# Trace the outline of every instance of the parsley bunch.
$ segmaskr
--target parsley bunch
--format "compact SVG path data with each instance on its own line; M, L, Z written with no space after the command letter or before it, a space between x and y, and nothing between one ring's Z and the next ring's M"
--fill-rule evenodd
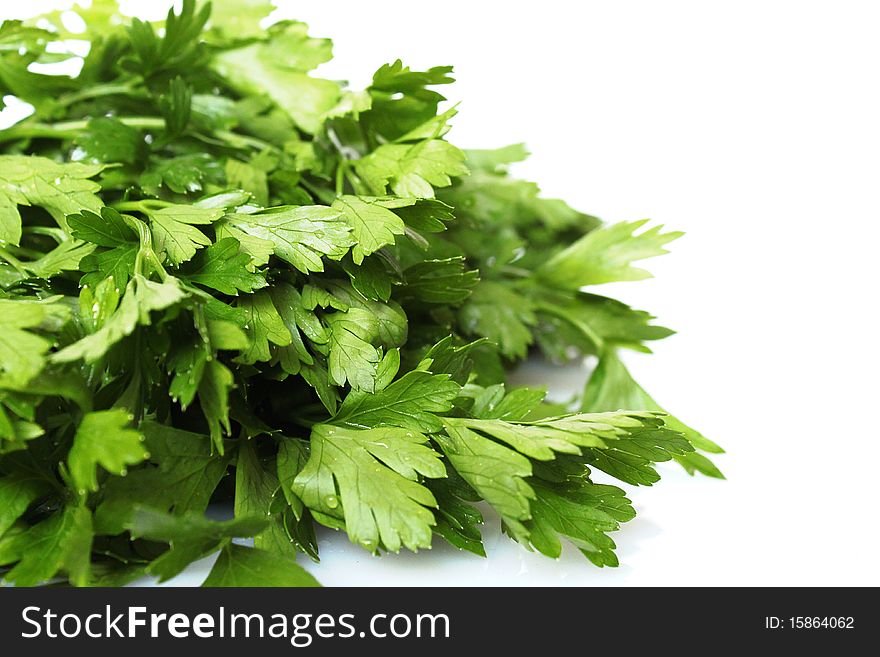
M463 152L445 139L456 109L438 112L451 67L413 71L398 61L378 68L368 89L356 91L309 73L331 57L331 41L311 37L299 21L259 27L272 5L258 0L223 0L214 9L188 1L161 24L121 18L113 0L94 0L89 9L76 9L87 25L86 34L69 34L57 13L33 23L6 21L0 27L0 93L33 105L33 115L0 132L0 574L14 584L117 585L146 574L170 579L196 559L221 551L206 585L308 585L316 582L296 561L299 552L318 560L315 524L341 530L369 552L428 549L435 539L481 555L481 507L501 515L504 532L524 546L555 558L567 539L597 566L618 565L611 533L636 515L623 489L593 480L595 470L631 485L650 485L660 479L653 464L674 459L690 472L722 476L702 452L721 452L714 443L665 413L630 376L616 353L671 334L648 314L589 290L602 283L647 278L633 263L660 254L678 234L636 222L607 225L556 200L542 198L535 184L508 177L508 165L527 156L522 146ZM536 350L552 361L599 357L578 407L545 402L542 389L506 387L506 371ZM64 47L75 37L90 44L77 76L54 75L37 66L75 57ZM205 517L209 504L231 504L235 517L221 522ZM253 548L231 542L234 537L253 537Z

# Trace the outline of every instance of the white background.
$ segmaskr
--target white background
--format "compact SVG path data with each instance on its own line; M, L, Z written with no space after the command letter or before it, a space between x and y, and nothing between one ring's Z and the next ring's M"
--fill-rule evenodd
M484 2L375 1L369 2L283 2L283 15L311 23L313 35L334 38L336 58L318 73L364 86L377 66L400 57L414 69L453 63L459 81L444 92L461 106L450 140L465 147L492 147L525 140L534 154L516 173L538 180L545 192L610 221L650 218L687 233L664 258L647 262L656 279L598 289L653 313L680 334L657 344L654 355L626 358L638 379L661 403L728 449L717 461L729 480L692 479L669 467L661 484L631 493L640 515L617 535L621 568L599 570L571 549L557 562L526 552L499 535L497 521L490 520L486 532L488 560L438 546L429 554L369 557L337 534L322 535L323 562L313 572L329 585L880 585L877 466L880 461L877 252L880 236L880 87L878 81L880 5L872 2L750 1ZM575 390L583 373L544 370L557 389ZM0 15L12 16L12 3L5 3Z

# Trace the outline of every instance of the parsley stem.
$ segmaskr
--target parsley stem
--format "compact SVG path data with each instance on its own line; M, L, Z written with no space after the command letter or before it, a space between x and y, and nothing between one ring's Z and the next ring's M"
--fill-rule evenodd
M83 130L87 128L88 120L77 120L51 124L35 122L22 122L4 130L0 130L0 143L21 139L36 138L69 140L74 138ZM233 148L242 149L270 150L275 151L279 150L277 146L258 138L230 131L216 130L213 135ZM166 121L160 117L150 117L140 116L126 117L114 117L126 126L150 130L164 130ZM212 141L209 136L196 133L192 136L204 141Z
M29 276L29 274L23 263L22 263L5 249L0 248L0 258L10 265L20 274L25 276Z
M369 190L355 173L350 166L346 168L346 178L356 194L368 194Z
M344 185L348 167L348 161L344 159L341 159L336 169L335 186L335 190L336 196L342 196L344 189Z
M44 226L23 226L23 232L29 234L44 235L52 238L58 242L64 241L68 238L68 234L62 229L56 227Z
M157 255L151 247L147 254L147 258L162 282L166 281L169 276Z
M367 128L363 122L358 122L359 129L367 151L371 152L376 149L376 144L374 139L370 134Z
M85 88L81 90L61 96L58 101L60 105L66 107L80 101L110 95L128 95L135 91L131 82L122 84L116 83L111 83Z
M163 282L169 277L161 262L152 247L152 236L149 228L146 223L135 218L124 215L123 218L126 224L130 226L138 235L140 247L135 258L134 269L136 274L140 275L144 275L144 265L148 264L158 275Z
M15 248L15 257L19 257L24 256L33 260L37 260L45 255L37 249L26 248L20 246Z
M145 247L143 245L136 255L134 268L136 273L140 275L144 275L144 265L147 264L158 274L160 281L164 282L169 276L161 262L151 247Z
M78 120L51 124L41 123L20 123L0 132L0 142L31 138L61 139L62 140L74 138L89 125L87 120ZM131 127L147 129L164 129L165 125L164 119L157 117L115 117L122 123Z
M533 272L527 269L508 265L501 268L501 271L505 274L518 278L529 278Z
M134 211L149 214L151 210L156 210L175 205L172 203L156 199L144 199L139 201L131 201L112 203L111 207L120 211Z
M214 132L217 137L225 141L235 148L239 148L250 147L259 150L269 150L278 151L278 147L270 143L251 136L239 134L231 131L218 130Z
M299 185L307 190L311 194L313 198L327 205L331 205L333 201L334 193L327 189L322 189L304 178L299 180Z

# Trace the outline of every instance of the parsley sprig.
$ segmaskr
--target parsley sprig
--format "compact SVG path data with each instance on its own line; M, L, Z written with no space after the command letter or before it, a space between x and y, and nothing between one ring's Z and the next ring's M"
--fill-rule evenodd
M339 529L369 552L425 549L438 539L482 556L482 508L492 507L511 539L553 558L566 540L598 566L617 566L612 533L636 515L622 488L593 480L597 470L628 485L651 485L660 478L654 464L674 459L690 472L722 476L706 455L721 448L667 413L632 379L619 356L620 349L648 350L647 343L671 334L648 314L595 292L597 284L646 278L637 262L660 254L679 234L637 222L609 225L540 194L537 185L508 176L509 166L528 155L520 144L489 151L462 151L446 139L456 108L440 110L451 67L414 71L399 61L379 67L369 88L357 91L311 73L333 55L331 41L311 37L303 23L286 21L260 28L270 3L225 1L216 9L187 0L161 24L120 18L114 0L95 0L81 13L90 47L77 76L48 75L30 65L77 57L62 50L69 35L57 14L0 24L0 97L10 95L33 106L33 115L0 132L0 568L3 580L23 586L62 581L77 585L118 585L147 574L168 580L198 558L221 552L206 585L314 585L296 557L319 558L315 525ZM505 372L534 351L555 362L594 355L599 361L577 406L546 403L543 389L508 387ZM230 503L234 518L210 521L204 513L212 503ZM232 542L252 536L253 548Z

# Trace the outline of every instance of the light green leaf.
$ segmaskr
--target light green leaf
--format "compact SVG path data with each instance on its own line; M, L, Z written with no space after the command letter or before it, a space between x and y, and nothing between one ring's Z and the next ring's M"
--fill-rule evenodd
M585 449L585 462L626 483L649 486L660 480L660 476L654 467L654 462L661 462L690 455L695 450L683 435L661 428L646 428L638 430L632 430L629 436L616 441L606 449Z
M426 484L438 500L437 523L433 531L454 546L482 557L486 556L479 527L483 522L483 517L479 510L469 502L476 501L476 494L457 476L448 478L431 480Z
M466 263L462 256L442 259L425 260L418 262L404 270L403 275L405 282L404 295L423 303L450 305L458 305L470 296L474 288L480 280L478 270L465 270Z
M635 513L623 490L613 486L595 484L584 479L572 480L560 485L532 478L531 483L537 498L531 502L532 519L525 524L530 534L526 545L530 545L548 557L558 558L563 550L558 535L568 539L596 566L617 566L619 562L614 552L615 543L607 534L619 529L620 523L635 518Z
M383 195L389 185L396 195L404 197L434 198L434 187L445 187L451 185L451 177L467 176L468 170L464 163L465 157L463 152L451 144L439 139L428 139L412 145L404 144L385 144L355 163L355 167L374 195Z
M211 18L211 25L237 38L256 37L262 36L265 31L260 25L261 20L274 11L274 6L271 0L225 0L212 5Z
M258 456L252 440L241 441L237 454L236 467L236 481L234 511L236 517L259 517L268 520L268 525L261 533L254 535L254 547L283 556L295 557L296 551L283 524L283 513L286 509L286 500L278 478L275 458L262 459Z
M259 549L232 544L224 547L202 587L316 587L321 585L313 577L292 559L279 556Z
M305 34L305 26L300 23L287 23L279 30L270 33L268 40L221 52L215 56L213 64L216 71L241 93L259 96L265 94L287 113L300 129L311 134L318 132L327 113L334 108L341 96L340 86L332 81L309 77L307 71L330 56L329 42L308 38Z
M679 434L663 429L663 420L653 413L632 411L613 412L588 414L584 413L567 415L530 422L509 422L497 419L447 418L443 421L447 426L466 427L508 444L519 452L533 459L544 461L553 460L558 453L580 455L583 448L595 448L599 450L616 447L625 439L632 437L644 429L657 433L657 438L670 444L680 445Z
M633 378L614 350L606 350L600 359L587 384L581 408L587 411L601 411L622 408L628 408L667 413ZM664 420L667 428L680 433L697 449L711 453L723 453L723 449L718 445L673 416L665 415ZM690 472L699 471L708 476L723 478L723 474L710 460L695 453L679 455L675 458Z
M229 394L234 386L234 377L230 370L216 359L206 362L198 390L200 406L207 422L212 440L218 452L222 454L224 450L223 441L223 434L227 435L231 432L229 418Z
M86 129L78 135L74 142L78 149L77 158L90 163L110 163L134 164L145 157L146 145L143 134L139 131L126 125L114 117L103 116L90 119Z
M173 205L149 213L156 252L165 253L173 264L179 264L192 258L197 250L211 244L210 239L194 225L207 225L223 216L225 210L182 205Z
M62 571L66 572L71 583L77 586L86 586L89 582L91 563L91 546L93 537L92 516L88 508L77 506L68 506L23 532L0 538L0 565L16 564L11 570L3 576L3 580L25 588L45 583Z
M467 483L501 515L506 526L518 537L527 536L528 532L522 523L531 518L530 502L535 496L534 489L524 480L532 474L532 466L528 459L514 450L499 444L459 424L450 423L448 417L444 422L447 433L436 436L436 441L454 469Z
M341 259L355 242L350 233L350 229L339 210L324 206L285 206L249 215L232 215L227 218L233 227L246 234L272 244L274 254L304 273L324 270L322 256L337 260Z
M70 314L69 308L62 304L32 300L0 299L0 382L5 381L14 386L20 386L28 383L42 370L45 362L45 355L51 345L51 340L31 332L41 327L61 326Z
M0 478L0 538L2 538L6 531L23 515L30 505L51 490L48 480L20 474L13 474Z
M402 235L405 231L405 224L401 218L378 202L379 198L342 195L335 200L332 207L340 211L352 230L352 235L356 241L352 249L352 257L355 263L359 265L363 262L364 257L387 245L394 244L396 235Z
M225 294L234 296L240 292L252 292L267 286L266 280L261 273L250 271L251 257L245 252L240 252L240 243L233 238L224 238L200 252L184 267L180 276L186 280L204 285Z
M669 329L649 323L655 318L647 312L634 309L616 300L601 296L582 292L572 292L558 293L553 290L545 290L534 304L540 320L535 339L547 355L552 359L567 360L572 349L585 354L600 354L606 347L617 346L644 352L650 352L644 341L661 339L675 333Z
M261 266L267 264L275 251L275 244L271 241L254 236L232 225L226 219L218 221L214 226L216 238L217 242L227 239L235 239L240 245L241 251L251 257L254 266Z
M381 390L372 394L355 390L348 394L332 422L359 428L366 428L378 426L396 426L416 431L433 433L443 429L442 421L435 415L449 412L460 390L460 386L449 378L448 374L435 375L425 371L411 371Z
M280 363L285 372L289 374L299 374L303 364L309 366L314 364L314 359L303 340L303 334L318 345L325 345L329 340L329 333L314 312L303 307L300 293L291 285L283 282L276 282L271 291L273 302L292 338L289 345L279 347L276 351Z
M98 213L103 204L95 194L100 189L99 185L90 179L102 171L104 165L77 163L59 163L44 157L16 155L0 155L0 246L4 243L18 245L21 235L21 219L17 205L44 207L62 228L67 228L66 215L78 213L83 209Z
M79 269L81 260L92 253L96 245L69 239L62 242L56 247L38 259L26 265L27 269L37 277L48 279L64 271L75 271Z
M504 172L509 164L525 161L530 154L524 143L517 143L494 149L466 149L467 162L470 167L494 173Z
M339 387L349 382L354 390L373 391L375 386L376 369L380 358L377 349L369 342L378 332L376 317L363 309L351 308L346 312L339 312L326 315L325 320L330 332L328 365L331 378Z
M139 427L145 438L144 446L148 452L151 465L132 469L126 477L111 477L102 488L102 497L95 516L96 527L99 533L112 535L122 533L131 520L133 500L146 507L181 515L189 513L203 514L217 486L226 472L229 458L217 455L208 436L185 431L153 422L145 422Z
M271 294L265 289L254 294L242 297L239 302L239 306L246 314L246 332L250 343L248 348L244 350L238 360L246 364L269 361L272 356L269 343L280 346L291 344L292 337L273 303Z
M144 438L137 430L127 428L133 417L121 408L87 413L78 426L68 457L68 466L74 485L83 490L98 491L98 481L95 468L99 465L112 474L126 475L128 466L138 464L150 456L143 444Z
M262 54L266 60L279 67L304 72L311 71L332 58L332 40L324 38L313 38L308 35L308 27L305 23L297 21L284 21L269 27L269 38L264 47Z
M427 444L427 437L419 433L396 428L380 428L362 431L319 424L312 429L310 458L304 469L295 478L293 488L297 496L312 510L332 518L344 518L346 530L351 540L374 552L380 547L396 553L402 546L412 550L429 547L431 542L431 526L436 523L430 509L437 504L431 492L418 482L419 475L431 478L445 477L445 467L436 454Z
M293 482L308 460L310 446L307 441L290 438L285 438L280 441L277 458L277 475L282 487L285 498L298 519L302 517L304 507L302 501L293 491Z
M598 228L591 231L543 264L536 272L537 276L547 283L561 288L574 290L584 286L619 281L634 281L652 277L649 272L632 266L632 262L668 253L662 246L682 236L681 232L661 233L663 226L658 226L636 233L648 220L624 222Z
M531 328L537 321L532 301L503 284L490 281L484 281L474 289L470 296L458 311L462 330L467 334L485 337L497 344L504 355L511 358L523 358L533 340Z
M232 538L252 536L262 531L266 526L266 519L257 517L247 517L221 522L213 521L196 514L177 516L139 505L135 505L128 527L135 538L147 538L153 541L169 543L170 548L149 564L146 572L159 578L160 582L165 581L177 575L194 561L207 556L228 545Z
M376 71L369 89L372 100L372 110L364 115L362 120L367 127L379 133L387 141L392 141L409 131L417 128L436 115L439 102L444 100L444 96L428 87L452 83L451 66L437 66L424 71L415 71L406 66L398 59L394 63L384 65Z
M51 361L61 363L82 359L88 362L93 362L102 357L115 344L132 333L137 326L150 324L152 312L165 309L181 301L187 296L175 278L169 277L162 283L153 282L137 274L129 283L119 307L100 329L55 353L50 357Z
M269 201L269 193L266 172L251 164L230 158L227 160L225 169L227 182L230 186L241 189L251 194L255 203L261 206L267 206Z
M403 346L406 341L408 330L408 322L407 317L401 306L394 301L382 302L368 300L358 293L349 285L343 285L336 283L329 283L326 288L331 291L332 306L342 309L360 309L371 315L374 319L369 325L371 336L362 338L366 340L375 340L375 344L386 349L392 349ZM371 332L375 325L375 333ZM365 331L368 325L364 324Z

